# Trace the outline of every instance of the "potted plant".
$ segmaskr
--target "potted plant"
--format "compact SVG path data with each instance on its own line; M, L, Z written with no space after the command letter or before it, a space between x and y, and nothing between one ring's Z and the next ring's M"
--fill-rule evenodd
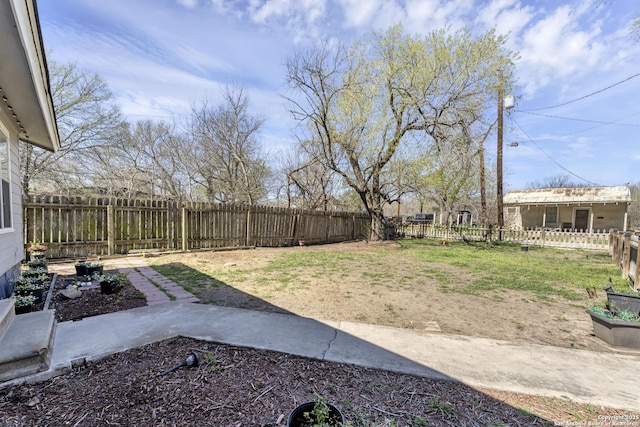
M326 402L324 398L320 397L311 402L304 403L295 408L289 415L287 419L287 427L324 427L343 426L345 421L343 416L339 409L332 405Z
M104 294L112 294L118 292L122 287L121 281L122 279L122 275L98 275L94 278L99 282L101 291Z
M46 271L48 271L48 264L46 258L38 258L27 261L27 266L31 269L43 268Z
M44 289L42 285L34 282L29 282L21 284L16 284L13 291L16 295L23 296L33 296L35 299L34 303L37 304L41 303L43 299Z
M93 263L85 261L86 260L82 260L75 264L76 275L81 277L86 276L92 276L95 274L99 274L99 275L103 274L103 264L99 263Z
M32 242L28 248L27 249L28 254L29 252L30 258L31 260L45 258L46 256L46 252L49 248L47 246L38 242Z
M103 274L103 264L99 263L88 263L86 264L87 270L88 276L101 275Z
M627 310L617 311L613 311L597 306L592 306L586 311L591 317L595 336L607 342L612 345L617 346L640 348L640 316Z
M24 296L20 295L14 295L10 297L14 300L14 309L16 314L21 314L31 312L33 308L33 305L35 301L35 297L31 295Z
M86 276L88 275L87 268L87 261L83 260L79 260L74 266L76 271L76 275L80 277Z
M33 277L29 277L23 276L21 275L16 278L14 284L15 288L20 286L33 284L35 281Z
M25 270L21 271L21 275L25 277L32 277L39 276L43 274L47 274L47 269L46 269L42 267L38 267L36 268L32 268Z
M637 315L640 315L640 292L632 289L630 290L619 290L615 289L611 286L607 286L605 290L607 294L607 308L612 311L629 311Z
M31 277L31 278L35 284L36 283L39 284L43 286L49 281L49 275L46 273L42 273L44 274L39 274L41 275Z

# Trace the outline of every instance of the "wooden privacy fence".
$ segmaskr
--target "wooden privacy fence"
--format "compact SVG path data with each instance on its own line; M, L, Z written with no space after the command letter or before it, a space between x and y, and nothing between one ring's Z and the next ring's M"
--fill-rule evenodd
M250 246L267 246L271 247L296 245L303 239L306 244L329 243L359 239L368 237L370 224L368 215L359 213L313 211L261 206L235 205L104 198L72 198L61 196L31 196L23 202L24 220L24 239L26 247L31 242L42 242L49 246L48 257L84 257L90 255L106 255L125 254L134 251L165 250L187 250L211 248Z
M638 266L640 262L640 251L638 250L639 236L630 232L620 232L614 229L611 233L611 242L610 253L615 264L621 269L623 278L632 280L635 284L639 284L640 274L640 270Z
M610 244L610 232L606 231L587 232L564 230L566 231L551 231L542 229L518 230L461 226L448 227L430 224L414 224L398 228L397 232L402 236L414 238L429 238L449 240L492 241L499 240L533 246L592 249L593 250L609 250Z

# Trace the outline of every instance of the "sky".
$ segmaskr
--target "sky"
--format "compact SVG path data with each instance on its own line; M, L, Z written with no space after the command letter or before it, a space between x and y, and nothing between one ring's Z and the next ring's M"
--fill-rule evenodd
M507 47L519 53L516 69L515 107L505 113L504 148L504 191L527 188L531 183L540 183L553 176L568 175L572 181L593 185L621 185L640 182L640 43L630 34L630 23L640 11L639 0L108 0L39 0L38 5L43 38L49 60L64 63L74 62L83 71L98 74L106 81L127 120L176 120L187 115L192 106L205 101L217 105L225 85L241 85L247 89L252 113L266 118L260 137L264 151L276 157L293 145L295 123L286 108L285 60L311 44L340 40L347 43L400 22L408 34L425 34L446 27L452 31L464 27L479 35L492 28L509 36ZM495 161L496 137L486 143L488 161Z

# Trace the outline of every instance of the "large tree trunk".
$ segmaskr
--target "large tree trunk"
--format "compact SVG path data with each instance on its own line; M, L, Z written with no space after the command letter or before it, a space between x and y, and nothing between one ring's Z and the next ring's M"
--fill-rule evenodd
M369 241L377 241L384 240L385 236L385 221L383 211L382 199L379 191L372 190L362 193L361 197L370 216L370 230Z

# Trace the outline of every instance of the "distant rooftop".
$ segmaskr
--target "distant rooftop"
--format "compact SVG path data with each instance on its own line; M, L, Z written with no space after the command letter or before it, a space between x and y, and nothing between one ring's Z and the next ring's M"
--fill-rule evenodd
M505 195L504 200L504 204L546 204L569 203L614 203L621 202L626 203L631 201L630 189L626 186L613 186L611 187L594 187L572 188L556 188L521 190L514 190Z

